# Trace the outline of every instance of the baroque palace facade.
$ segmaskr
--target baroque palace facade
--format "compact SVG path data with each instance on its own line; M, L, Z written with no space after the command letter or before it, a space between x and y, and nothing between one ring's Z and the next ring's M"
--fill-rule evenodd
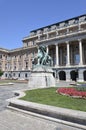
M75 80L82 82L80 81L86 81L86 15L82 15L77 17L76 17L63 21L47 26L31 31L29 36L23 38L23 47L21 48L10 50L0 48L0 69L5 72L4 73L3 78L23 79L28 79L32 69L32 63L31 61L33 57L37 54L37 46L44 45L47 47L47 51L50 56L51 56L53 60L53 64L52 68L54 72L53 74L57 80L64 80L68 81Z

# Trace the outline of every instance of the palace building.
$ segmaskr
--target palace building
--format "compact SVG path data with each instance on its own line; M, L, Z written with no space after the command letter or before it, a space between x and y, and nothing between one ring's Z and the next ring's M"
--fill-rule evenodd
M47 51L50 56L51 56L53 60L53 64L52 68L54 72L53 74L57 80L61 80L72 81L72 80L77 81L75 80L82 82L82 81L86 81L86 14L84 15L83 15L66 20L59 22L40 28L31 31L29 35L29 36L23 38L22 43L23 41L23 47L21 48L10 50L0 48L0 69L5 72L4 73L3 78L23 79L28 79L32 69L32 63L31 61L33 57L37 54L37 46L44 45L47 47Z

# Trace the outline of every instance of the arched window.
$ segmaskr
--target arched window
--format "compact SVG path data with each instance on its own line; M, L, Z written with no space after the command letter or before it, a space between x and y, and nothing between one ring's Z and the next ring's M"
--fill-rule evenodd
M76 81L78 77L78 71L73 70L73 71L70 72L71 79L74 81Z
M59 79L62 80L66 80L66 75L65 71L60 71L59 74Z
M86 69L83 73L84 81L86 81Z

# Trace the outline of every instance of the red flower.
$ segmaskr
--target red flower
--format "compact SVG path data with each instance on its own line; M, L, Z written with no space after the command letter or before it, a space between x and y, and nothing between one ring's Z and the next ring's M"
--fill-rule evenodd
M86 98L86 92L83 91L79 91L74 88L58 88L56 91L57 93L66 95L79 97Z

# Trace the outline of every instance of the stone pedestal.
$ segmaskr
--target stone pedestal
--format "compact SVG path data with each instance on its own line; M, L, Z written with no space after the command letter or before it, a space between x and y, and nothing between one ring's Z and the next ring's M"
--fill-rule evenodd
M29 88L40 88L51 87L55 87L55 78L53 76L53 70L48 67L44 66L39 66L35 68L34 68L29 78L28 85Z

